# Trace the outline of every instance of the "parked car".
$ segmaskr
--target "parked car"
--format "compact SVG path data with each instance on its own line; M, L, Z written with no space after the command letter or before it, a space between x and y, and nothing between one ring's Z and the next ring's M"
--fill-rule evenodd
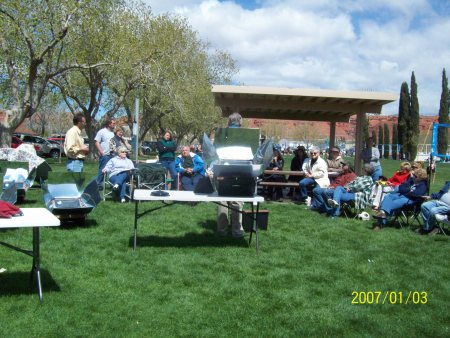
M152 153L157 152L157 141L143 141L141 145L141 149L144 154L146 155L150 155Z
M61 145L55 143L51 143L51 142L41 137L27 134L22 134L17 133L13 134L25 143L29 143L40 147L40 149L36 151L38 156L45 157L57 158L61 155L63 156L65 155Z
M16 148L22 144L23 143L24 143L21 139L16 136L12 136L11 147L12 148ZM38 145L34 145L34 148L36 152L40 151L41 149L42 148Z

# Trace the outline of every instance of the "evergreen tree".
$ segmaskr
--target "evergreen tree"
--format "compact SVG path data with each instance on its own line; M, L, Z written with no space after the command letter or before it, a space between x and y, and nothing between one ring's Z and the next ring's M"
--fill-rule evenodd
M439 117L438 122L444 124L449 124L449 102L450 98L448 85L448 81L445 68L444 67L442 74L442 89L440 102ZM439 154L446 154L448 145L448 137L447 128L438 128L438 144L437 146Z
M417 94L417 85L414 72L412 72L411 79L411 87L410 104L409 117L407 120L407 140L408 158L411 162L416 158L419 136L419 125L420 121L419 108L419 104Z
M409 117L410 97L408 84L405 82L403 82L401 88L399 104L398 123L397 127L398 135L398 143L400 146L400 159L404 159L404 153L407 151L406 148L407 135L406 137L407 129L407 120Z
M389 146L391 142L390 141L390 133L389 128L387 124L384 124L384 158L387 159L389 158Z
M363 122L363 141L364 145L367 144L367 141L369 137L369 118L366 114L366 117Z
M375 144L379 144L378 143L377 137L375 129L372 129L371 136L373 140L374 145Z
M398 129L397 125L394 125L392 131L392 159L396 160L398 155L397 153L398 135Z
M383 151L383 145L384 137L383 128L381 124L378 127L378 148L380 153L380 157L382 157Z

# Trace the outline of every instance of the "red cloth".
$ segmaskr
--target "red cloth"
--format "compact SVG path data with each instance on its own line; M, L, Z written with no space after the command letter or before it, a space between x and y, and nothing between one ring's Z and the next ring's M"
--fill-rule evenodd
M393 176L387 180L388 185L393 186L398 186L407 180L407 179L410 175L410 173L408 172L402 172L396 171Z
M0 218L10 218L15 215L20 213L20 208L11 204L7 202L3 201L0 200Z
M329 188L332 189L336 188L338 186L344 186L348 183L349 183L353 181L357 178L357 175L356 174L352 172L347 172L349 173L344 173L340 175L330 184Z

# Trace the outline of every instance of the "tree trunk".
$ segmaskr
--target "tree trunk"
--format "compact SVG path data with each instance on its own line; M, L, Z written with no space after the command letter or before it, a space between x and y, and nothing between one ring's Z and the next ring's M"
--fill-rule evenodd
M8 128L1 124L0 125L0 148L7 148L11 147L11 142L12 138L13 130L12 128Z

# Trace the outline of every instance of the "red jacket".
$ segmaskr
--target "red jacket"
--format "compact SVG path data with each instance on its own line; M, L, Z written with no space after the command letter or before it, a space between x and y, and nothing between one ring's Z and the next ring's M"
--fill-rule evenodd
M402 183L405 182L410 175L410 173L408 172L402 172L396 171L393 176L387 180L387 184L391 186L398 186Z

